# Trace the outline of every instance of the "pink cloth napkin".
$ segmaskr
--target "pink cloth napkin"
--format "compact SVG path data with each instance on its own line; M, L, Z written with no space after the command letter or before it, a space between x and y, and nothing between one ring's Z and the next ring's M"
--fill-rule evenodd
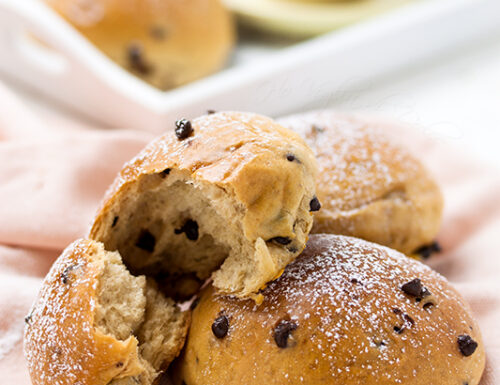
M22 352L23 317L27 314L44 276L62 249L72 241L86 233L101 197L122 165L142 148L151 138L151 134L127 130L99 130L56 115L34 115L0 83L0 203L0 377L3 384L29 385L30 381ZM449 148L446 143L425 133L394 126L387 128L389 134L408 145L432 171L443 188L446 204L442 231L438 238L445 252L429 260L430 265L449 278L470 303L481 326L488 357L487 369L481 385L500 384L500 330L497 326L500 318L500 172L492 166L479 164L465 154Z

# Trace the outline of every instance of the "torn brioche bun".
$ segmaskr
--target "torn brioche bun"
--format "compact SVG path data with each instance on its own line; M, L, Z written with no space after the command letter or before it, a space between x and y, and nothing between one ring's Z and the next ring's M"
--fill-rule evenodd
M317 195L322 204L322 210L315 214L313 233L329 233L353 236L394 248L406 254L415 254L434 241L441 224L443 205L443 199L439 187L426 168L404 148L394 142L381 125L348 115L326 110L294 115L280 119L279 123L300 134L314 151L317 158L319 169L317 184Z
M478 385L485 366L485 353L480 331L469 306L446 279L423 264L389 248L355 238L325 234L313 234L304 252L285 269L284 273L262 291L264 298L262 304L217 294L211 287L205 288L192 314L192 322L184 351L172 365L175 384L196 385L283 385L361 385L423 385Z
M223 67L235 41L234 23L230 13L219 0L45 0L45 2L61 15L86 38L117 64L148 83L162 90L168 90L208 75Z
M179 353L184 343L189 321L189 314L180 310L172 300L164 297L158 290L154 282L143 276L132 276L123 264L118 253L105 251L103 245L90 240L78 240L67 248L55 263L46 277L31 312L26 318L24 347L32 382L36 385L71 385L75 384L90 385L151 385Z
M154 275L159 282L166 282L177 292L170 295L186 297L196 292L203 281L211 276L218 291L242 297L250 296L275 277L304 249L313 219L311 212L320 208L315 193L315 179L317 167L313 153L300 136L265 117L250 113L222 112L205 115L192 121L181 120L166 134L155 140L125 166L107 193L90 232L90 238L102 242L107 250L120 252L126 264L134 274Z

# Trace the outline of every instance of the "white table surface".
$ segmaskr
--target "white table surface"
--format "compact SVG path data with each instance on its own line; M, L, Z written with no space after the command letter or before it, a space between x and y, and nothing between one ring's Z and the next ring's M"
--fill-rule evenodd
M316 101L305 104L303 109L328 108L347 110L365 111L405 122L417 124L429 134L462 147L480 159L500 166L500 34L472 47L465 47L459 52L415 68L408 68L393 75L389 78L375 80L353 91L333 90L328 100ZM271 51L279 49L280 44L269 47L261 48L250 45L238 53L236 60L255 60ZM16 92L36 109L59 108L37 95L13 85ZM350 79L346 79L347 86Z
M368 84L352 92L342 94L342 90L338 90L339 97L311 105L312 108L332 107L343 110L361 110L406 122L413 123L424 129L429 135L462 147L484 161L492 162L500 168L500 33L473 47L464 47L462 51L423 66L408 69L389 78Z
M416 123L438 137L465 146L479 157L500 166L500 39L495 43L477 50L472 50L459 57L451 58L447 61L411 74L398 80L361 94L361 97L352 103L352 107L372 109L375 105L383 113L405 121Z

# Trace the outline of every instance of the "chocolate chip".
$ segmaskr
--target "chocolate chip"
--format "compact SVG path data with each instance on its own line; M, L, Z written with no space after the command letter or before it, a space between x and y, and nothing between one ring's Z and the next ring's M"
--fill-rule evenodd
M117 217L116 215L113 220L111 228L112 227L113 229L116 225L119 219L118 215Z
M430 291L426 288L424 287L419 298L420 299L427 297L431 295Z
M186 237L190 240L192 241L196 241L198 239L199 235L199 227L196 221L189 219L188 219L180 229L176 229L174 230L175 234L180 234L185 233Z
M357 278L353 278L349 280L351 281L350 282L354 284L361 284L361 283Z
M170 168L166 168L166 169L160 172L159 175L160 177L164 179L165 178L170 174L171 170Z
M313 212L319 211L321 209L321 205L317 197L314 197L310 202L310 211Z
M207 114L210 115L214 114L218 111L212 110L214 109L209 109L208 111L207 109Z
M288 340L290 335L292 331L296 330L298 326L295 322L288 320L283 320L274 328L274 339L278 347L282 348L286 348L288 345Z
M120 368L124 366L124 363L123 362L119 362L114 365L118 368Z
M287 154L286 158L287 158L288 161L292 162L296 160L298 161L298 159L292 154Z
M166 38L167 34L166 29L161 26L155 25L157 26L152 26L150 30L150 34L154 39L159 40L163 40Z
M459 349L462 354L463 355L467 357L471 356L476 350L478 346L478 343L472 339L469 335L460 335L457 340Z
M419 255L424 259L428 259L432 254L437 253L441 253L442 249L440 245L437 241L435 241L429 245L425 245L416 250L415 253Z
M291 243L292 241L290 238L286 237L275 237L273 238L268 240L268 242L273 242L277 243L281 245L287 245Z
M61 275L61 279L63 283L63 284L67 284L69 281L69 272L68 268L66 268Z
M63 284L68 284L70 276L71 271L75 269L78 265L73 265L66 267L61 274L61 279Z
M24 322L27 324L30 324L33 314L32 312L24 318Z
M179 140L183 140L191 136L194 131L192 127L192 125L190 121L184 118L183 119L177 120L175 124L176 125L175 132L176 135Z
M135 246L145 251L152 252L153 252L156 244L156 239L152 233L147 230L142 230L137 240Z
M415 297L418 299L422 299L432 294L422 285L422 284L420 279L416 278L406 283L402 286L401 285L401 290L408 295Z
M324 128L314 124L313 123L312 127L311 127L314 132L324 132L325 129Z
M428 302L423 305L423 309L427 311L431 311L430 310L435 304L432 302Z
M408 324L412 326L416 323L415 322L413 318L407 314L403 314L403 318L407 324Z
M399 326L394 326L394 331L398 334L402 334L407 328L411 328L414 326L415 322L413 318L407 314L402 311L402 310L397 308L393 308L392 310L394 314L399 315L403 321L403 325Z
M129 43L128 49L127 47L128 61L131 69L143 75L148 75L151 71L151 67L145 62L144 57L143 47L141 43L137 42Z
M379 340L374 340L373 343L377 348L381 348L387 346L387 343L386 342L382 340L378 341Z
M229 329L229 322L228 318L224 315L221 315L217 318L216 318L212 325L212 331L215 336L219 339L221 339L225 337L228 333Z

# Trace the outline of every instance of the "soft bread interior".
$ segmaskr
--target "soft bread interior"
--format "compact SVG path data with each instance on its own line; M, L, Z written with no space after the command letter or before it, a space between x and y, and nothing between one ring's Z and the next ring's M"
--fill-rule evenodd
M102 245L98 245L98 253L95 260L100 266L101 273L98 280L96 310L94 317L94 327L101 333L112 336L123 341L131 337L138 339L138 362L132 362L128 365L142 367L143 371L139 375L116 378L109 384L116 385L151 385L156 377L166 368L164 364L173 360L182 346L186 328L186 314L181 311L172 300L165 297L158 289L154 281L144 276L132 276L122 262L119 252L106 252ZM124 367L123 374L128 371Z
M259 289L262 284L274 278L278 266L284 266L290 257L290 253L297 253L293 246L267 242L260 238L255 241L247 240L243 226L245 209L237 204L230 192L209 183L201 183L190 178L188 173L177 170L167 170L162 173L143 176L138 182L128 187L115 202L102 222L96 238L103 242L108 250L118 250L123 257L126 264L135 275L144 274L155 276L162 289L175 298L185 299L197 291L200 286L213 272L214 285L227 293L248 294ZM299 220L297 231L305 231L306 223L301 230ZM271 249L274 257L269 254Z
M122 262L118 253L102 251L101 260L103 267L102 272L99 278L99 283L97 295L98 299L94 320L94 324L102 333L111 335L120 340L125 340L136 332L144 320L144 315L146 304L145 290L146 284L146 278L143 276L135 277L129 274Z

